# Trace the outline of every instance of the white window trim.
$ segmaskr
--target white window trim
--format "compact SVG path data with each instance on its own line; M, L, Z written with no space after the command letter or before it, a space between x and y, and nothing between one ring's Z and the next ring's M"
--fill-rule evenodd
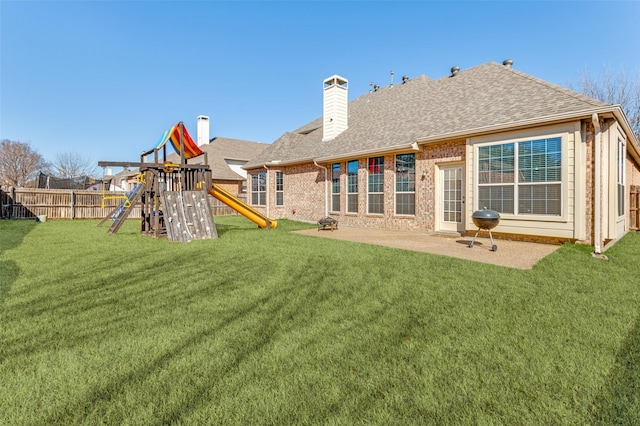
M349 195L356 195L356 199L359 199L360 182L359 181L359 173L360 165L359 160L351 160L346 162L346 195L347 197L345 209L346 214L350 214L354 215L359 213L359 206L357 201L356 204L356 211L349 211ZM357 166L356 173L356 182L357 192L349 192L349 163L353 163L351 162L355 162Z
M330 207L329 211L332 213L339 213L341 209L341 185L342 163L331 163L330 195L331 195L330 202ZM333 184L334 178L333 180L334 166L336 164L339 166L338 171L339 175L338 182L338 192L336 193L333 192L334 187ZM334 196L338 196L339 198L338 202L339 206L338 210L334 209L334 208Z
M394 179L393 186L394 192L393 196L394 212L394 216L401 217L407 217L411 218L416 217L416 192L415 187L417 183L417 175L414 175L414 191L401 192L397 191L397 169L396 171L397 163L397 159L398 155L414 154L414 168L417 173L417 156L413 153L402 153L394 155ZM414 214L403 214L397 213L397 194L414 194Z
M557 216L540 215L530 214L525 215L500 213L501 218L522 221L551 222L568 222L568 187L569 167L568 160L569 140L567 131L555 132L539 131L541 132L528 132L522 135L499 137L483 138L473 142L473 203L471 209L473 211L477 210L478 197L479 191L479 171L478 167L479 157L479 149L482 147L512 143L516 144L527 141L559 137L561 140L561 158L562 164L560 185L561 187L561 213ZM514 148L515 161L517 161L517 148ZM517 200L514 200L514 209L517 208Z
M284 173L281 171L276 171L275 180L275 201L274 199L275 206L280 207L284 206ZM282 180L282 189L278 191L278 176L281 176ZM278 205L278 194L282 194L282 203Z
M378 216L383 217L385 209L384 202L384 180L385 156L375 156L373 157L368 157L366 161L367 161L366 166L367 175L366 184L367 203L366 208L367 215ZM382 158L382 184L383 192L369 192L369 179L370 175L369 170L369 160L373 158ZM369 210L370 203L369 196L372 195L380 195L380 193L383 197L383 213L371 212Z

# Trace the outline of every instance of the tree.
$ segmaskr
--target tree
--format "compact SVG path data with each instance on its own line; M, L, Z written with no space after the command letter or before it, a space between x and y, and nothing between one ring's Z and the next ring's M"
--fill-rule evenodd
M88 176L96 176L96 167L91 159L76 153L61 153L57 155L56 160L52 166L55 176L61 178L73 179Z
M580 78L578 90L584 95L612 104L620 104L626 116L637 139L640 140L640 75L629 77L622 66L618 72L612 72L609 68L605 68L601 77L597 78L590 75L586 69L584 73Z
M21 142L4 139L0 144L0 185L4 186L23 187L30 181L36 178L39 172L47 169L48 165L41 155L31 148L29 144Z

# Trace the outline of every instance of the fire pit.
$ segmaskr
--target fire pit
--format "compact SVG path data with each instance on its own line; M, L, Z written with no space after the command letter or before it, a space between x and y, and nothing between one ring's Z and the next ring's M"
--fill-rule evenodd
M335 219L331 217L327 216L327 217L321 219L317 222L318 226L318 231L323 230L330 229L332 232L334 229L338 229L338 221Z
M469 244L469 248L473 247L475 241L477 237L480 230L488 230L491 241L492 247L492 251L497 251L497 247L494 243L492 236L491 229L495 228L499 224L500 216L498 212L491 210L484 209L484 210L475 211L472 215L472 219L474 223L478 228L478 230L475 235L473 239Z

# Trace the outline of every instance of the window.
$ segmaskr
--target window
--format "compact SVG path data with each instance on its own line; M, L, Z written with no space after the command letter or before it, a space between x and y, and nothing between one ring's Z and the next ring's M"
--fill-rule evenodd
M623 141L618 138L617 168L617 179L618 201L618 216L623 216L625 213L625 175L624 171L625 153L625 147Z
M415 215L415 153L396 155L396 177L396 214L401 215Z
M368 213L375 214L384 214L384 157L368 158Z
M266 172L262 172L260 173L251 175L251 205L266 205Z
M333 163L332 166L332 198L331 211L338 212L340 211L340 163Z
M284 195L283 176L283 172L279 171L277 171L275 177L275 202L276 206L283 206L284 204Z
M358 160L354 160L347 163L347 213L358 213Z
M560 216L562 208L562 196L561 137L517 142L480 147L478 151L478 209L486 208L506 214Z

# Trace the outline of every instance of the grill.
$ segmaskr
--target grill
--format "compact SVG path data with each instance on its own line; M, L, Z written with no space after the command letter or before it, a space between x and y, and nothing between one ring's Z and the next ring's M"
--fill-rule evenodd
M482 230L488 230L492 246L491 247L493 252L497 251L497 247L494 243L492 236L491 229L495 228L499 224L500 220L500 216L498 212L491 210L487 210L483 210L475 211L472 215L472 219L474 223L478 228L478 230L475 235L473 239L469 244L469 248L473 247L475 241L481 229Z

